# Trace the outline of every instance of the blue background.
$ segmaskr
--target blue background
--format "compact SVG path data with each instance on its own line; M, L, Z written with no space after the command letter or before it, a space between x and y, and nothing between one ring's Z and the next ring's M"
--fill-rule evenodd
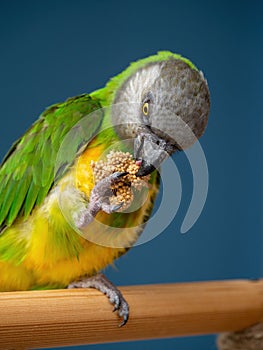
M179 229L190 201L192 188L192 175L186 158L182 153L175 158L183 183L183 199L176 217L166 231L149 243L134 248L116 263L116 268L107 268L107 275L116 285L123 285L237 278L254 278L262 276L262 240L260 215L262 190L262 145L259 140L262 134L263 56L262 1L256 1L145 1L66 1L52 0L40 1L0 1L0 78L1 126L0 149L2 157L13 141L21 135L43 110L46 106L84 92L89 92L103 86L107 80L125 68L129 62L164 49L180 53L189 58L204 71L210 85L212 105L208 129L201 141L208 162L210 181L208 197L202 215L192 229L185 235L180 234ZM127 349L178 349L182 350L215 349L215 338L211 336L87 346L82 348L94 350Z

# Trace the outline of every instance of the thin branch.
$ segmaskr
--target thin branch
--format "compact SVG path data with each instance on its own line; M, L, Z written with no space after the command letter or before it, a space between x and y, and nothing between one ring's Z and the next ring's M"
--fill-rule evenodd
M0 349L25 349L108 342L183 336L198 334L208 334L241 329L263 320L263 280L255 281L235 280L231 281L205 282L178 284L134 286L120 288L130 305L130 319L125 327L119 328L118 325L120 321L117 316L111 312L111 307L106 297L95 290L63 290L41 291L0 293Z

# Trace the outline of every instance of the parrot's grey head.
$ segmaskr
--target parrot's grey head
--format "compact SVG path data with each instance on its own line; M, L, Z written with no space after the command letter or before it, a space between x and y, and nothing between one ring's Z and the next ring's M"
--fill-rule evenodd
M171 57L169 59L153 62L149 62L132 73L121 85L115 95L112 111L112 120L118 134L123 139L134 138L134 150L135 156L141 165L136 176L144 176L150 173L161 164L163 160L177 150L182 150L192 145L203 133L207 123L210 105L210 100L208 86L203 74L187 61Z

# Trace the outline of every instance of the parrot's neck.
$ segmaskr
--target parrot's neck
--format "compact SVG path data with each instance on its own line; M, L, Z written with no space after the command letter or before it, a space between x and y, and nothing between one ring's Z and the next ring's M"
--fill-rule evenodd
M105 87L97 90L91 93L90 96L99 99L102 107L104 116L100 129L100 133L96 136L96 140L99 144L103 143L104 144L108 144L108 145L119 140L120 140L118 135L116 133L112 125L110 114L110 107L112 103L114 96L114 92L109 90Z
M103 108L108 107L112 104L114 97L114 92L106 88L108 87L105 87L94 91L91 93L90 94L91 97L94 97L100 100L100 102Z

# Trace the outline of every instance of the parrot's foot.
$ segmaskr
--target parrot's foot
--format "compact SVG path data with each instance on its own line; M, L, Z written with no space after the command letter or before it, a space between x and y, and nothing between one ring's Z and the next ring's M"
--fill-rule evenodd
M86 211L76 224L79 229L83 228L92 222L97 213L101 210L109 214L115 212L121 208L123 204L122 202L115 204L110 204L110 198L113 194L112 189L111 191L111 186L121 180L123 176L127 175L127 172L116 172L98 182L94 187L91 192L89 201L89 205Z
M122 203L111 205L109 199L112 195L113 194L111 188L112 185L121 180L123 176L127 175L127 172L116 172L98 182L94 187L91 193L90 198L90 203L89 208L92 215L94 216L101 210L109 214L114 212L121 208L121 206L124 204Z
M124 298L121 293L103 274L99 273L97 275L77 281L69 284L67 288L71 289L74 288L94 288L98 290L107 296L111 304L115 305L114 306L113 312L118 311L118 315L124 319L120 324L120 327L124 326L127 322L129 317L129 306L127 302Z

